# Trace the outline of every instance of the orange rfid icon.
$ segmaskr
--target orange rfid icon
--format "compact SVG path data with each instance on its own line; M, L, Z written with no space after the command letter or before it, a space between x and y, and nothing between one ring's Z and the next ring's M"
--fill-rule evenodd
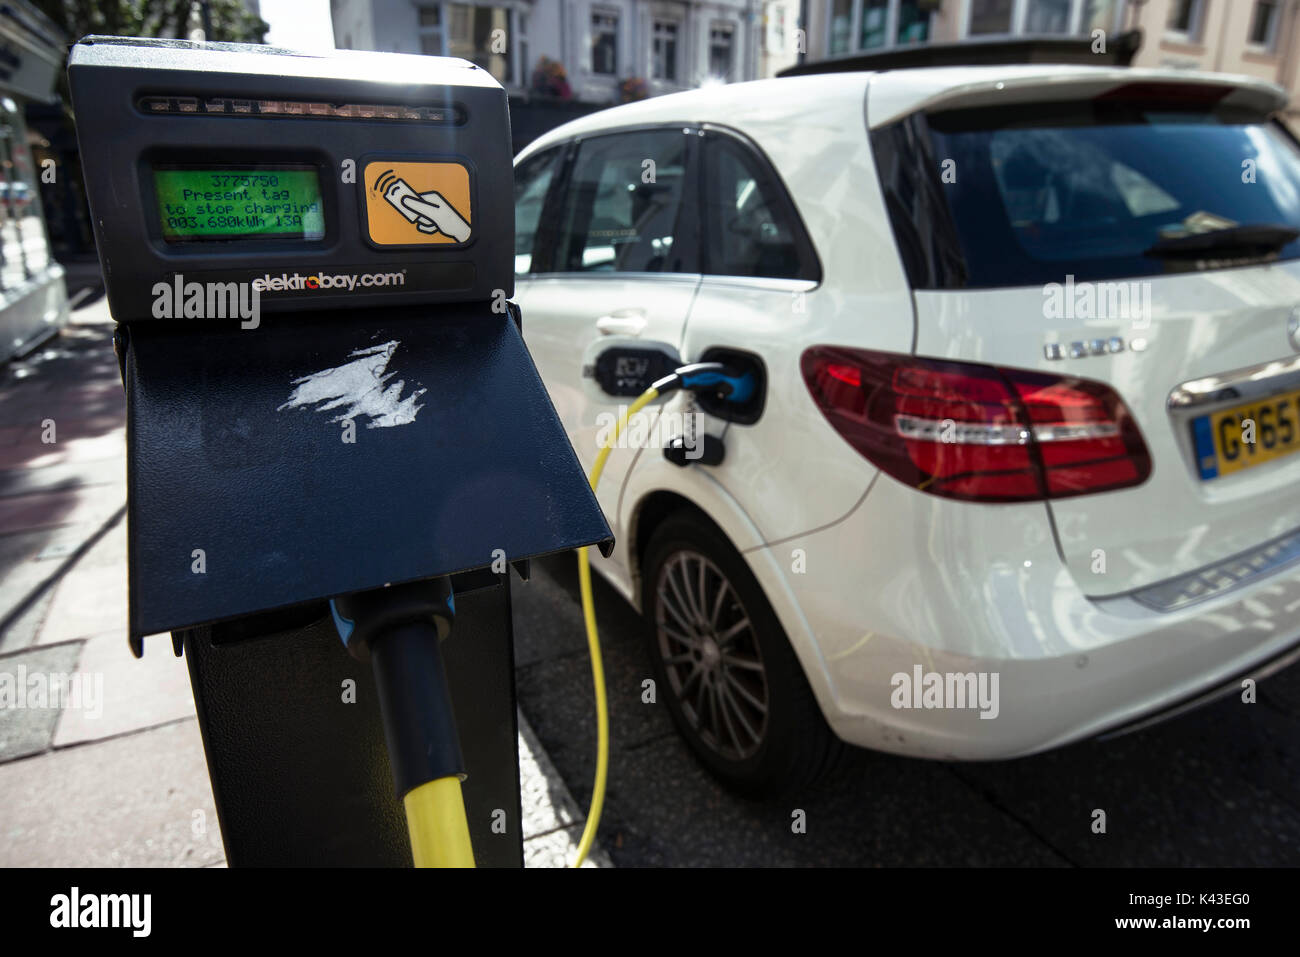
M378 245L403 245L464 244L472 235L469 170L461 163L376 160L367 163L363 173L369 239Z

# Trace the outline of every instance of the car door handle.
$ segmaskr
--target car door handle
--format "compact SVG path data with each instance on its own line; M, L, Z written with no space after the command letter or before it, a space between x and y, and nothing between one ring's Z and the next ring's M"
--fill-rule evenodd
M620 335L637 336L643 331L646 325L646 318L643 310L635 309L618 310L610 314L597 317L595 324L598 332L603 335Z

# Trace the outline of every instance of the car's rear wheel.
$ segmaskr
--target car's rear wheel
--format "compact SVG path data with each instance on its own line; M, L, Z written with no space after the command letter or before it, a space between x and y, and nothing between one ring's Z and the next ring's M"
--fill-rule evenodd
M642 606L650 627L650 651L659 685L677 728L705 767L732 789L752 797L773 796L797 790L817 780L834 762L844 747L827 726L798 661L772 609L741 556L702 515L685 511L669 517L656 529L646 548L642 569Z

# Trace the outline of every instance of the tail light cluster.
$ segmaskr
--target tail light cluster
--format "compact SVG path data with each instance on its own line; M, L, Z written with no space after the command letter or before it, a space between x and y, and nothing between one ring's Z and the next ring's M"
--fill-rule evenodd
M1059 498L1139 485L1151 474L1150 456L1136 424L1119 395L1103 383L1036 372L820 345L807 350L801 358L802 375L817 405L838 433L863 456L897 480L932 494L969 501L1014 502Z

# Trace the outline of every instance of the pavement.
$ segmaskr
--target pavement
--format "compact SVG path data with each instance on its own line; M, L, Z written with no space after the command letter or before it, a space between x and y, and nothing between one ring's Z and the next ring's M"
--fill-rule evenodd
M113 325L94 264L69 267L69 295L76 308L63 333L33 353L0 368L0 866L221 866L225 859L185 662L173 656L163 637L145 639L154 652L137 661L127 648L125 399L112 344ZM573 858L583 816L521 713L520 750L525 860L528 867L563 866ZM587 866L610 866L609 857L597 846ZM54 676L73 676L59 695Z

